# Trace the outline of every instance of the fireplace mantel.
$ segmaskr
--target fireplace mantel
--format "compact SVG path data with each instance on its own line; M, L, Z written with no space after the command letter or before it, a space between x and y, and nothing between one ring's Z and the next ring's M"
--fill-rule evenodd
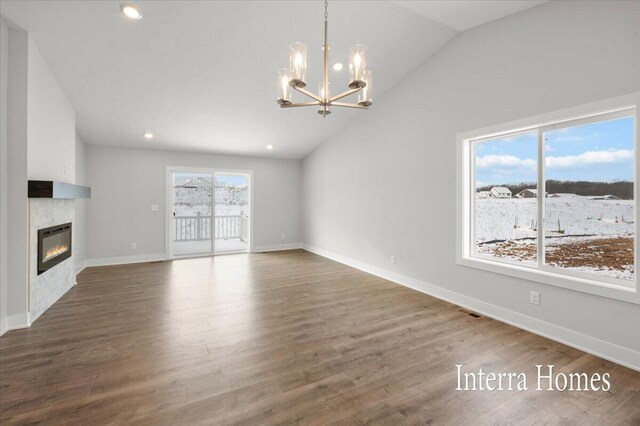
M68 199L91 199L91 189L90 187L66 183L53 181L29 180L28 183L28 198Z

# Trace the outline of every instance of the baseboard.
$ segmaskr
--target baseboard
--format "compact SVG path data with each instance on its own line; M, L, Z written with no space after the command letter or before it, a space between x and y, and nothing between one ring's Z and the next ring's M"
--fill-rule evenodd
M253 247L252 252L256 253L277 251L288 250L299 249L303 248L303 244L299 243L289 243L283 244L272 245Z
M75 274L76 276L84 270L87 266L86 267L86 262L83 260L75 263Z
M31 323L30 317L29 313L22 313L20 314L16 314L8 316L6 320L6 330L4 330L2 334L7 331L21 329L30 327Z
M3 322L0 318L0 336L4 335L8 331L26 328L28 328L45 312L72 288L71 286L47 308L37 316L32 316L30 312L8 316ZM83 261L80 266L76 262L75 266L74 285L76 284L75 277L79 273L85 268Z
M435 297L533 333L635 370L640 372L640 352L608 342L562 327L495 305L422 281L340 255L324 249L308 245L302 245L305 250L415 290Z
M154 261L165 260L169 257L164 253L157 254L132 256L115 257L95 259L88 259L83 261L81 268L76 267L76 275L84 269L88 267L101 266L107 266L137 263L144 263ZM276 251L298 249L302 248L302 243L288 243L290 244L285 244L261 246L252 248L254 253Z
M7 319L5 318L0 318L0 337L5 333L8 331Z
M153 261L166 260L167 258L166 254L162 253L160 254L156 254L133 256L114 257L97 259L88 259L83 262L84 264L83 269L87 267L102 266L106 266L126 264L139 263L144 263Z

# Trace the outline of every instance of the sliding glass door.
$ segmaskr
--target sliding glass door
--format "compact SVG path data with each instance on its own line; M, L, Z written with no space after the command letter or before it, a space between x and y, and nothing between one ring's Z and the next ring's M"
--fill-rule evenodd
M213 174L204 173L172 172L173 196L171 232L172 238L172 254L177 256L188 255L194 255L210 253L214 252L212 219L214 208L213 185Z
M170 201L168 222L168 246L172 257L183 257L212 254L224 254L246 252L250 251L251 222L250 213L250 191L251 174L238 172L219 172L215 170L169 168L167 176Z

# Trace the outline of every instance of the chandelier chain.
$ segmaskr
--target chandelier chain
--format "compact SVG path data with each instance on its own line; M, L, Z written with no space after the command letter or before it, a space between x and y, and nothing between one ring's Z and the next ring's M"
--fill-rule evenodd
M325 21L328 21L328 0L325 0L324 3L324 7L325 11L324 15Z

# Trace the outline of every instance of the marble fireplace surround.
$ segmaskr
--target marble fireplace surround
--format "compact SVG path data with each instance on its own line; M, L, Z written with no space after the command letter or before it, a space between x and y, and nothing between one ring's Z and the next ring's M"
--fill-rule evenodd
M29 322L32 323L71 288L75 285L75 253L72 252L71 257L38 276L38 230L52 226L72 222L72 247L75 247L75 200L65 199L31 198L29 202L30 221L29 234Z

